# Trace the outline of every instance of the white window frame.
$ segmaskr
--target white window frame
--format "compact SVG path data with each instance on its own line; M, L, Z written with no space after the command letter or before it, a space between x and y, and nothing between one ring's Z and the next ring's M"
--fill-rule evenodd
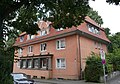
M60 39L56 41L56 49L58 50L65 49L66 45L66 43L65 39ZM61 41L64 41L64 47L62 49L62 45Z
M88 31L98 35L100 35L100 32L95 26L88 24L87 23Z
M47 51L47 43L45 41L45 43L41 43L40 46L40 51L43 52ZM46 43L46 47L44 51L44 48L44 47Z
M34 66L34 68L39 68L39 62L38 58L37 58L33 60ZM37 64L36 62L37 60ZM36 65L35 66L35 64L36 64Z
M61 28L56 29L56 31L61 31L65 29L61 27Z
M102 47L102 43L98 43L98 48L101 49Z
M40 36L44 36L47 35L47 30L41 30L40 32Z
M26 60L23 60L22 63L22 68L25 68L26 66ZM25 66L24 64L25 62Z
M17 67L21 68L20 67L20 61L17 61Z
M27 60L28 66L28 68L32 68L32 60L30 59ZM30 65L29 66L29 64L30 64Z
M56 69L66 69L66 59L65 58L57 58L56 61ZM64 62L62 64L62 60L64 59ZM59 60L60 64L58 64L58 60ZM64 68L63 66L64 63Z
M47 68L47 60L48 59L44 58L40 60L42 61L42 68ZM43 64L44 59L46 62L46 66L43 65L44 63Z
M30 40L35 38L35 35L28 34L27 36L27 40Z
M18 56L21 57L23 52L23 51L20 47L18 50Z
M23 42L24 40L24 36L20 36L20 42Z
M33 53L33 46L28 46L28 54L31 53Z

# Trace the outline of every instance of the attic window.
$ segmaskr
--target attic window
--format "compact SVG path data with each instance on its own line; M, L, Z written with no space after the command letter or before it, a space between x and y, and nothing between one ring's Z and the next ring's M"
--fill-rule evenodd
M20 42L23 42L24 40L24 36L20 36Z
M88 30L89 31L95 34L101 35L100 34L100 30L96 27L90 24L87 24Z
M63 27L56 29L56 31L61 31L65 29L61 28Z
M40 30L40 36L44 36L47 35L47 31L46 30L42 30L41 32Z

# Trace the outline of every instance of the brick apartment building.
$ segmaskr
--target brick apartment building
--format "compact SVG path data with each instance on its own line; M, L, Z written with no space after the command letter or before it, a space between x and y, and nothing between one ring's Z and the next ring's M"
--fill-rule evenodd
M31 76L31 77L44 78L55 78L74 79L79 79L81 76L81 72L84 71L86 58L89 56L90 56L91 52L94 52L99 54L100 49L103 49L106 53L107 51L107 46L109 43L110 42L106 36L103 28L102 28L94 21L91 18L87 17L86 16L85 22L80 25L77 27L67 28L65 29L61 28L59 29L55 29L49 26L50 23L41 21L38 24L38 25L40 29L37 33L39 34L35 35L30 35L25 33L25 32L20 35L17 39L15 43L15 46L18 46L22 48L15 51L15 59L17 58L18 60L14 62L13 72L21 72Z

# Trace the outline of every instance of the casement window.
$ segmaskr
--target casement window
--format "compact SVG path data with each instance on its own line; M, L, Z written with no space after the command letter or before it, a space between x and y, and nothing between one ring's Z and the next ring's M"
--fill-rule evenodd
M33 52L33 46L28 46L28 54Z
M58 58L60 59L56 59L56 68L59 69L65 69L66 67L66 62L64 58Z
M65 49L65 39L61 39L56 41L56 46L57 50L61 49Z
M30 40L35 38L35 35L28 34L27 36L27 40Z
M47 35L47 31L45 30L41 30L40 32L40 36L44 36Z
M101 49L102 48L102 44L100 43L98 43L98 48Z
M22 68L26 68L26 60L22 60Z
M34 68L38 68L39 64L39 63L38 59L34 59L33 61L34 65Z
M101 35L100 34L100 32L98 28L90 24L87 24L88 30L89 31L95 34Z
M32 68L32 60L30 58L28 61L27 59L27 64L28 68Z
M60 31L65 30L63 28L60 28L56 29L56 31Z
M47 45L46 43L41 43L40 46L40 50L41 52L46 51Z
M42 67L40 68L46 68L47 66L47 59L46 58L42 58L41 61L41 62Z
M20 42L23 42L24 40L24 36L20 36Z
M102 48L102 44L98 42L94 41L96 42L94 42L96 50L97 48L100 49Z
M20 67L20 61L17 62L17 67L21 68Z
M21 57L22 55L23 50L21 49L22 48L18 49L18 56Z

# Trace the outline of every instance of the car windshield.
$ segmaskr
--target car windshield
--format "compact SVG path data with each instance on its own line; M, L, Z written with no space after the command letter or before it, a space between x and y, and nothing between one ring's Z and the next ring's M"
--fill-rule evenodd
M16 79L27 79L26 75L22 74L13 74L13 78Z

